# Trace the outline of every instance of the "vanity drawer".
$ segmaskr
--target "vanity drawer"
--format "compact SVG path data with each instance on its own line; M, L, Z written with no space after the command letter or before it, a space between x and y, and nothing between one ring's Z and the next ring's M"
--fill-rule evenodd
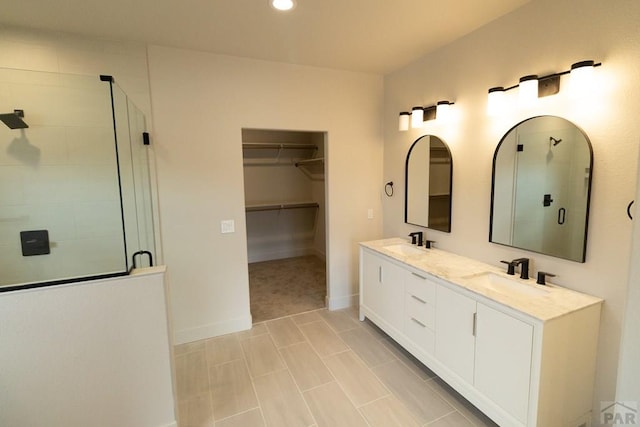
M422 349L430 354L434 354L435 350L435 335L433 330L426 326L426 324L413 316L407 316L405 319L405 333L407 337Z
M407 293L405 295L405 305L407 316L415 319L429 328L433 329L435 325L435 306L426 302L425 300L413 294Z
M423 275L411 272L406 278L406 292L413 295L426 303L435 304L436 296L436 283L430 280Z

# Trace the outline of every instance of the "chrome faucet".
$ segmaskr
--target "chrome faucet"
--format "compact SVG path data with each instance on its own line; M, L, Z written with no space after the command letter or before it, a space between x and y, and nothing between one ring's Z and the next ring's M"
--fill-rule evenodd
M417 244L418 246L422 246L424 236L422 231L418 231L420 232L414 232L409 234L409 238L410 236L412 239L412 244Z

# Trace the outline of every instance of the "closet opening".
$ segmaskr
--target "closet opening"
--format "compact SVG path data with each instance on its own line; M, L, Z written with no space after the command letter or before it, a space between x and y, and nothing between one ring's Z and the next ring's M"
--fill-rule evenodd
M327 292L326 238L326 219L325 154L326 132L251 129L242 128L244 184L251 314L255 323L325 307Z

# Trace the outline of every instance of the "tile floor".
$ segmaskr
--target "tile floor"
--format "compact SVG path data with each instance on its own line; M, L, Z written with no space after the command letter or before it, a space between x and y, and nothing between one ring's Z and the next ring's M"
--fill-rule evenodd
M175 350L179 427L315 426L320 427L358 426L381 427L404 426L455 427L496 425L368 321L359 322L356 309L329 312L326 308L256 324L251 330L177 346Z
M278 318L295 313L300 313L325 307L326 285L325 261L315 256L303 256L298 257L253 263L249 265L250 309L254 323Z

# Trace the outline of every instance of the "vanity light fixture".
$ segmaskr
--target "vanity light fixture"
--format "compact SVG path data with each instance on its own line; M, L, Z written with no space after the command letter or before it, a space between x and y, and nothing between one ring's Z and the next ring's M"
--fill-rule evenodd
M408 111L404 111L399 113L399 125L398 130L401 131L405 131L409 130L409 128L411 113L407 112Z
M411 113L407 111L403 111L399 113L398 131L406 131L410 128L420 128L423 126L424 122L436 119L437 114L441 114L441 117L445 118L448 114L446 110L451 108L449 107L455 103L446 101L440 101L437 105L433 105L426 107L416 106L412 108Z
M588 89L592 79L593 70L596 65L593 60L585 60L572 64L570 70L570 83L571 89L574 94L577 94Z
M538 98L539 82L537 75L527 75L519 79L519 95L518 95L520 104L524 106L528 106L532 104Z
M424 108L422 107L417 106L412 108L411 119L411 127L414 128L418 128L422 127L424 120Z
M436 109L436 116L445 121L449 119L451 116L451 107L453 103L446 100L442 100L437 102Z
M504 88L500 86L490 88L488 92L487 112L491 115L498 114L506 108L505 101L505 92L519 87L519 100L521 104L525 106L530 105L538 98L553 95L558 93L560 88L560 77L564 75L571 74L571 86L577 91L583 91L588 89L590 78L594 68L602 65L602 63L596 63L592 60L585 60L572 64L569 70L543 76L529 75L519 78L519 84Z
M489 88L488 95L487 110L488 114L494 116L499 114L503 112L506 107L506 99L505 88L501 86L497 87Z
M287 11L292 10L295 6L296 5L295 0L269 0L270 6L279 11Z

